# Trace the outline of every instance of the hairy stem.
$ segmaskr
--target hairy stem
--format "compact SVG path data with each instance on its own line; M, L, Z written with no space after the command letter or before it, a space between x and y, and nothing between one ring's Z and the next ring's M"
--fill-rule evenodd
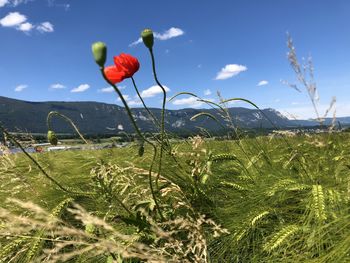
M160 126L160 124L158 120L155 116L149 109L146 105L141 95L142 94L140 94L135 81L133 77L131 77L133 85L138 96L141 101L143 106L151 117L153 122L156 126Z
M154 191L152 181L152 172L154 164L156 160L157 151L157 147L142 134L132 114L131 110L128 105L122 94L115 84L109 81L107 77L104 72L104 68L102 66L100 69L102 75L106 82L112 86L120 98L130 119L135 130L139 137L152 146L154 151L153 157L149 170L149 184L153 200L154 200L157 210L162 220L164 219L156 197Z
M155 64L155 60L153 52L153 51L151 48L149 49L152 61L152 67L154 78L157 84L162 90L163 94L163 98L161 116L161 143L160 154L160 158L157 175L156 182L157 188L158 186L158 182L162 167L163 149L164 138L165 130L165 113L166 95L166 91L165 89L160 82L157 77Z

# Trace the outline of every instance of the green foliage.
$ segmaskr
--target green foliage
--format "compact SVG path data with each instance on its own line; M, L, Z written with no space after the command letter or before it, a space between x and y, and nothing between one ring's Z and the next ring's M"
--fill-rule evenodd
M289 239L301 229L296 225L290 225L284 227L274 235L272 236L271 240L270 240L264 244L263 249L264 250L270 252L276 249L288 241L291 242L287 239Z
M241 140L241 145L244 150L249 153L249 157L245 157L242 149L232 147L230 151L224 143L212 152L228 150L233 153L247 169L237 170L235 162L213 162L211 182L212 193L209 189L208 195L213 197L216 209L213 213L219 222L231 232L230 236L220 237L221 241L215 241L210 248L215 262L289 262L294 261L303 262L318 258L320 262L339 262L332 261L332 257L345 261L349 259L345 251L349 251L350 245L345 245L344 240L350 233L350 224L346 222L349 210L349 172L348 163L349 153L345 150L350 144L348 134L325 134L310 136L298 136L286 139L289 147L283 139L277 138L270 140L266 137L251 139ZM270 163L261 157L265 152L269 155ZM334 251L339 251L340 256L336 257Z
M349 243L345 242L350 233L349 214L349 154L346 150L350 143L348 134L336 134L289 138L289 142L296 146L293 150L285 146L283 140L276 138L271 140L266 137L245 139L240 141L240 147L234 142L201 141L197 139L192 140L192 146L180 141L174 151L178 165L170 157L165 158L165 167L160 180L159 192L162 196L161 204L165 217L169 219L188 213L188 208L175 206L181 200L187 200L196 213L205 214L219 223L231 233L217 238L208 236L208 249L213 262L252 262L305 261L318 258L320 262L328 262L334 259L345 262L348 258ZM157 217L155 205L148 187L147 169L144 165L151 157L147 148L143 157L138 157L138 144L129 148L100 150L80 153L76 152L47 153L37 156L39 162L52 172L58 169L62 172L61 180L72 187L93 191L97 194L95 200L87 198L75 199L93 214L102 216L109 222L117 222L114 226L126 233L141 231L140 241L148 243L155 242L148 216ZM13 159L3 155L1 175L4 181L7 175L16 178L26 173L26 183L19 192L13 192L12 197L31 200L39 203L42 199L44 207L52 207L52 215L57 217L73 199L68 198L61 202L64 193L46 186L50 183L43 182L36 168L23 158L17 155ZM9 257L26 263L40 256L42 252L51 243L46 241L48 232L42 228L28 234L23 232L23 237L15 237L3 242L0 254L5 263ZM91 235L104 235L99 226L88 224L81 227ZM11 187L22 184L23 180L14 180ZM269 154L270 163L262 158L263 154ZM11 186L5 183L1 191ZM118 165L112 163L112 159L117 160ZM126 210L140 212L130 214ZM82 260L86 257L82 255L78 258ZM202 178L196 183L196 177Z
M31 262L36 261L41 254L44 247L48 242L44 241L49 239L50 235L44 227L31 233L23 233L21 237L14 239L7 244L1 249L0 256L0 262L7 262L13 260L16 262ZM69 203L70 203L74 200L71 198L67 198L59 203L51 212L50 217L55 218L60 216L64 211Z
M106 57L106 47L101 43L93 47L94 55L104 79L113 87L122 100L126 112L118 113L128 118L136 134L137 143L121 149L35 154L27 153L19 141L0 124L0 129L24 154L10 155L5 152L0 157L0 200L4 205L0 209L0 262L197 262L346 262L350 261L350 225L349 221L350 181L350 136L346 133L327 133L316 135L298 134L288 131L278 131L270 136L251 136L238 128L226 104L232 101L242 101L251 105L270 127L276 126L268 111L262 111L251 101L241 98L223 99L219 93L219 103L204 100L191 93L183 92L176 95L188 95L217 108L202 112L192 111L194 124L204 124L202 131L210 137L204 126L211 125L213 120L227 132L225 141L205 140L198 135L182 141L171 141L165 130L165 115L166 91L157 78L151 31L147 30L142 36L150 53L154 80L163 91L162 109L155 115L149 110L140 96L144 108L151 118L158 135L142 133L140 123L117 87L107 77L103 67ZM306 81L296 58L295 49L289 39L289 59L299 79L306 87L313 103L316 87ZM70 122L83 141L87 142L71 120L58 112L50 112L47 121L51 132L50 116L57 115ZM49 140L56 144L58 139L49 133ZM135 80L130 75L135 89L139 95ZM311 75L313 81L312 63L308 64ZM318 119L322 123L315 104Z

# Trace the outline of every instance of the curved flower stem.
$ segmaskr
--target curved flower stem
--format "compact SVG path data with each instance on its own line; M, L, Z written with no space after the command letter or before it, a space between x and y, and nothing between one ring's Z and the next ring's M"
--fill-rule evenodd
M151 164L149 170L149 184L153 200L154 200L156 207L161 219L163 220L164 218L155 195L152 182L152 172L154 164L156 160L157 151L157 147L142 134L136 122L128 105L122 94L115 84L109 81L104 72L104 68L102 66L100 69L102 75L106 82L112 86L120 98L130 119L135 130L139 137L152 146L154 150L154 152Z
M0 129L12 142L18 146L21 150L37 167L44 175L44 176L57 186L60 189L65 192L69 194L85 196L89 196L89 197L93 195L93 193L88 193L71 191L71 190L65 187L47 173L41 165L28 153L16 138L12 135L0 124Z
M137 94L141 101L143 105L143 106L149 114L154 120L154 124L158 126L161 126L161 124L160 124L158 119L146 105L143 99L140 94L135 81L133 77L131 77L133 84ZM167 134L165 134L165 139L169 140L169 137L168 139Z
M128 207L124 204L122 200L117 197L114 196L115 200L123 207L126 212L127 210L127 212L131 217L133 214Z
M133 77L131 77L135 90L143 105L143 106L151 117L152 117L153 120L152 120L155 125L159 127L162 125L159 122L159 121L151 111L146 105L143 99L140 94L135 81ZM168 150L171 155L171 149L166 149L165 145L160 142L162 141L154 137L155 140L159 143L160 143L161 147L165 149L163 150ZM169 139L166 133L164 139L166 139L168 143L169 146L170 144Z
M160 155L160 159L159 163L158 172L156 180L156 184L158 188L158 182L161 171L162 165L163 150L163 146L165 134L165 113L166 95L166 91L165 89L160 82L157 77L155 65L155 60L152 47L151 49L150 47L149 49L152 61L152 67L154 78L158 86L162 89L163 93L163 99L161 115L161 142Z
M89 144L88 143L72 120L66 116L56 111L50 111L47 117L47 124L48 130L52 130L51 123L51 119L54 115L58 116L62 118L69 123L78 134L83 141L87 144Z
M133 84L133 85L138 96L141 101L143 106L146 110L148 113L152 118L153 123L157 126L161 126L160 125L159 121L155 116L149 109L146 105L141 95L142 94L140 94L135 81L133 77L131 77Z

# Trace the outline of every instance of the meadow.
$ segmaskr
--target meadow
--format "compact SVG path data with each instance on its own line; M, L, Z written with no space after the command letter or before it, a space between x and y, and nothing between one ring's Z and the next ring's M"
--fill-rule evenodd
M182 140L172 140L165 129L165 118L166 90L158 80L153 49L153 32L147 28L140 35L150 54L154 80L163 92L161 116L156 118L148 108L139 93L133 77L139 66L138 60L130 55L124 54L114 57L115 65L106 67L107 46L101 42L93 43L92 50L95 61L99 67L101 75L119 96L134 128L133 143L123 148L55 152L27 153L18 139L0 124L1 131L12 144L22 149L22 153L6 155L6 147L0 160L0 262L201 262L350 262L350 235L349 212L350 190L350 133L335 129L334 123L321 134L295 133L288 131L278 131L267 136L246 136L235 124L227 109L228 102L242 101L259 110L257 105L243 98L222 99L219 94L219 102L203 100L194 94L183 92L174 96L188 95L218 110L217 116L204 112L192 116L191 121L200 118L214 119L226 134L219 142L203 129L199 135ZM136 91L158 132L154 134L142 132L117 85L126 78L131 78ZM325 128L321 115L317 109L317 95L312 63L309 59L306 65L299 65L291 39L287 42L289 49L288 58L298 80L308 93L321 127ZM49 112L47 119L47 140L54 145L58 144L59 138L51 125L51 119L56 116L65 119L77 133L82 142L89 144L71 119L58 112ZM224 121L217 120L220 115Z
M152 159L151 149L146 147L144 156L139 157L137 144L121 149L109 149L90 151L51 152L31 155L45 168L48 173L66 187L91 195L65 193L45 178L37 168L22 154L1 156L1 179L0 198L3 205L1 212L1 261L6 262L39 262L63 260L69 262L114 262L143 262L223 262L346 262L349 258L349 208L350 186L349 175L350 135L346 133L330 134L283 137L262 137L237 141L214 141L196 137L175 144L173 155L165 158L158 186L157 197L164 219L160 221L148 186L147 165ZM49 215L53 213L58 217L54 220Z

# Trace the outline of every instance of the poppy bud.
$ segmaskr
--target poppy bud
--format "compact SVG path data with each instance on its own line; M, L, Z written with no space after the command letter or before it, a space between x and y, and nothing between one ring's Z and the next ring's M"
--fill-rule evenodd
M153 31L150 29L146 29L142 31L141 35L143 42L147 48L152 49L154 41Z
M100 42L95 42L92 46L92 51L94 58L96 62L100 67L104 67L106 60L107 52L107 48L105 44L106 43Z
M144 144L142 143L139 148L138 153L139 157L142 157L144 154L144 149L145 151L144 146Z
M57 145L58 141L58 139L54 131L50 130L49 130L47 134L47 136L48 140L51 145Z

